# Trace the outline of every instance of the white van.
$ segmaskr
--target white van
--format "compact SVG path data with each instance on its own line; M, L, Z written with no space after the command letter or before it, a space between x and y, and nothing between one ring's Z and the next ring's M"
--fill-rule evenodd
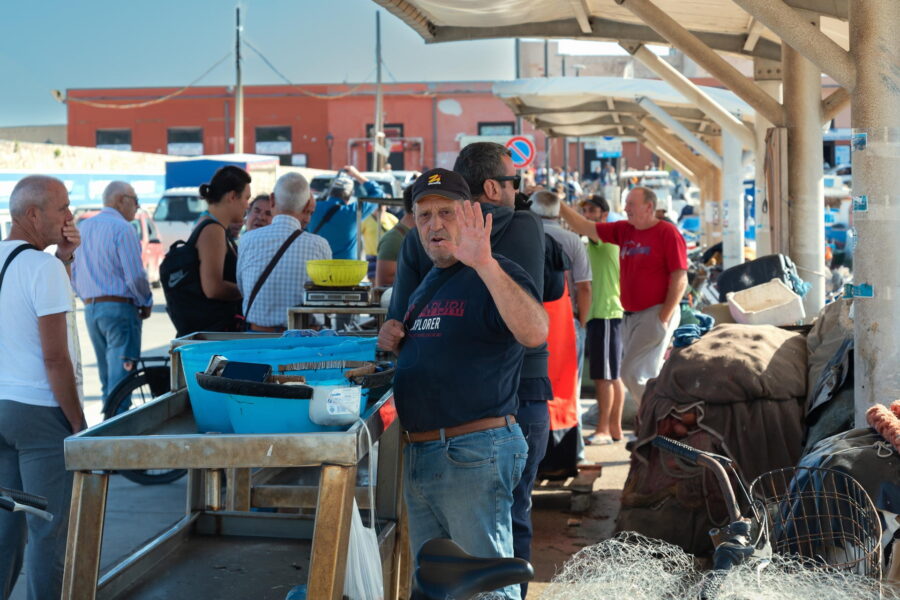
M0 209L0 241L5 240L9 235L12 223L12 220L8 209Z
M208 207L206 200L200 198L198 188L194 187L184 187L180 188L171 188L165 191L154 211L153 218L157 226L158 234L165 252L169 250L172 244L179 240L187 240L197 220Z

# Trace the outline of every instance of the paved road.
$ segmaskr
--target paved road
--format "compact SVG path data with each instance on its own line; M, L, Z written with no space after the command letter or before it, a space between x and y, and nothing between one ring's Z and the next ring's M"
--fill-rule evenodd
M101 560L101 572L106 569L182 516L184 511L185 479L164 486L142 486L131 482L120 476L112 476L110 483ZM84 319L83 308L79 302L77 317L84 380L85 412L88 425L95 425L101 421L102 398L95 354L91 345ZM166 313L162 290L154 290L154 307L151 317L144 322L142 333L142 354L146 356L167 353L169 342L175 335L175 331ZM21 578L9 600L26 600L24 586Z

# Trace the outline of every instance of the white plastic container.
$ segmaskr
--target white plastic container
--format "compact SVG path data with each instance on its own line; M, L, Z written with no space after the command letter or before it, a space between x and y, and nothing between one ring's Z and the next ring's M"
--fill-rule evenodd
M737 292L731 292L726 295L730 313L736 322L744 324L793 325L806 317L801 297L779 279L774 279L767 283L759 285Z
M360 417L362 397L362 389L358 386L350 385L345 383L334 385L313 385L314 389L312 398L309 407L309 419L316 424L326 426L344 426L356 422Z

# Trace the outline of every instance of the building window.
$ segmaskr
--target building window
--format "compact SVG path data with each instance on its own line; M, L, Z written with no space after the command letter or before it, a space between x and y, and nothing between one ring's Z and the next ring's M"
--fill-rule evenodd
M202 128L198 128L178 127L179 128L169 128L167 132L167 152L170 155L187 156L198 156L203 154L203 132Z
M291 165L292 159L292 143L291 128L288 126L278 126L274 127L256 127L256 143L255 150L257 154L270 155L278 156L281 165Z
M96 147L99 149L104 149L126 151L131 151L132 147L132 135L130 129L117 129L113 130L96 130Z
M480 122L478 125L478 136L510 136L514 135L514 130L515 126L514 122Z

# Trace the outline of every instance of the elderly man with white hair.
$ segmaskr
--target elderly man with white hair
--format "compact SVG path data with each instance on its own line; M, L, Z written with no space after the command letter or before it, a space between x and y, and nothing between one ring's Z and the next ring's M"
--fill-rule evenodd
M143 264L140 240L131 224L139 207L139 200L132 186L125 181L112 181L103 192L104 207L100 213L82 222L80 226L82 245L75 257L73 269L73 287L85 306L85 318L90 338L96 354L104 405L104 414L112 416L105 402L111 392L133 367L133 362L140 356L142 319L149 318L152 304L152 292Z
M287 173L277 180L273 194L275 215L270 225L247 232L243 236L237 266L237 283L243 297L243 313L252 331L278 332L286 330L288 308L300 304L307 279L306 262L310 260L330 259L333 253L325 238L303 230L303 222L308 223L309 204L313 202L308 181L299 173Z
M17 183L9 199L13 224L8 238L0 243L0 391L0 485L47 497L53 521L0 510L0 599L9 597L25 562L28 600L60 598L73 474L65 469L64 438L85 428L84 416L76 385L66 317L73 309L67 268L79 243L78 231L73 224L66 187L59 179L43 176L28 176ZM41 251L56 243L56 257Z

